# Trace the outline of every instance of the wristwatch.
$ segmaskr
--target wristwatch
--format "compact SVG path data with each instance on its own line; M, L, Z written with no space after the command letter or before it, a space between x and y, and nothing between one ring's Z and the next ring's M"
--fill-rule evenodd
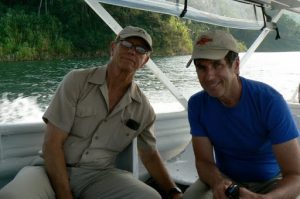
M174 194L182 193L181 189L178 187L172 187L167 193L168 198L172 198Z

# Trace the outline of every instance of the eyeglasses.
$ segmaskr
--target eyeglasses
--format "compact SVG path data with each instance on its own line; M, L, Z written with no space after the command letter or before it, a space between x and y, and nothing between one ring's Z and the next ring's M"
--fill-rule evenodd
M133 48L137 53L141 54L145 54L149 52L149 50L147 50L144 46L134 45L130 42L125 40L121 40L120 43L122 46L128 49L132 49Z

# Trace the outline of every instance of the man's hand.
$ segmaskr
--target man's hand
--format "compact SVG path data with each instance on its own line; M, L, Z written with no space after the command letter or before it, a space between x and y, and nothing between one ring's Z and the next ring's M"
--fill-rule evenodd
M167 194L167 198L170 199L181 199L183 196L181 189L178 187L174 187L172 188L171 188Z
M166 193L168 194L172 188L176 187L175 183L170 176L165 166L164 165L163 161L160 156L159 152L156 150L139 150L139 154L142 161L144 165L150 174ZM180 199L182 198L182 194L177 192L172 192L172 195L168 196L174 199Z
M228 179L224 179L222 180L221 181L216 183L212 188L213 196L214 199L227 199L229 198L225 195L225 191L232 183L233 182Z
M173 195L172 199L182 199L183 195L182 193L177 193Z

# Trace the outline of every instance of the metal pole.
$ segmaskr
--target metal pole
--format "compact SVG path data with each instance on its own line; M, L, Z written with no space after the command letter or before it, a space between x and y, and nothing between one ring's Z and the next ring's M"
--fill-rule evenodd
M240 68L242 68L246 63L252 55L254 52L262 42L265 38L272 30L271 28L265 27L262 31L261 33L253 43L248 50L241 60L240 64ZM276 23L282 15L284 12L284 10L279 10L281 11L277 13L277 15L273 18L272 22Z
M300 103L300 84L299 82L298 89L298 103Z

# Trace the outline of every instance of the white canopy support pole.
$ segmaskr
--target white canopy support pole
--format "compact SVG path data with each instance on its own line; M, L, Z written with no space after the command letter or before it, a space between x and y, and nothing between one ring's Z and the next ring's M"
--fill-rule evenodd
M182 94L178 92L176 87L172 84L168 78L156 65L150 58L146 65L154 74L167 88L180 103L186 110L187 108L187 101ZM118 23L105 9L97 0L85 0L85 1L97 14L112 30L113 31L117 34L122 30L122 28Z
M133 138L135 139L132 142L132 172L134 177L138 179L139 179L139 157L137 147L137 138Z
M250 47L246 53L241 60L240 67L241 68L245 65L248 60L252 55L265 38L269 33L272 29L265 27L257 38ZM280 10L277 14L272 20L272 22L276 23L282 15L284 12L284 10Z
M96 13L111 29L115 34L117 34L123 29L115 20L105 9L97 0L85 0L85 1Z

